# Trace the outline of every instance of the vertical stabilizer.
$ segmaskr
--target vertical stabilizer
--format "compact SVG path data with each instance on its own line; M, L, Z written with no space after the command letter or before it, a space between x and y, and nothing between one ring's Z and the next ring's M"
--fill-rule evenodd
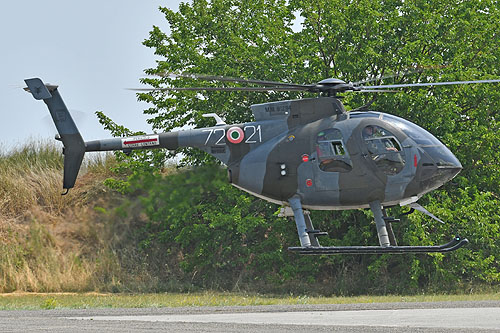
M24 89L32 94L34 98L38 100L42 99L48 107L52 118L58 131L60 139L63 143L64 147L64 173L63 188L68 190L74 186L85 152L85 143L76 126L57 89L57 86L44 84L41 79L37 78L25 79L25 81L28 87Z

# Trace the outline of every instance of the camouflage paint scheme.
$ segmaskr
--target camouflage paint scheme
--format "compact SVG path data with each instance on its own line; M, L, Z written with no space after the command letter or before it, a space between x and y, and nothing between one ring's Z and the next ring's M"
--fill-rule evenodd
M461 169L460 163L446 147L426 131L414 125L419 131L420 136L428 137L433 146L439 146L444 153L442 157L450 162L449 166L437 168L425 150L428 146L417 144L403 128L406 120L378 112L364 112L346 113L339 99L328 97L277 102L251 106L256 122L205 128L159 134L159 148L175 149L179 147L196 147L214 156L227 166L230 182L235 186L261 198L279 204L288 204L288 199L299 194L304 208L319 209L335 209L368 208L370 202L378 200L385 206L395 205L403 200L420 196L440 186L456 175ZM401 144L406 161L403 169L395 175L387 175L379 169L369 156L361 132L367 125L375 125L389 130ZM327 172L320 170L316 149L316 137L319 132L332 128L340 130L348 157L353 165L350 172ZM123 149L120 138L87 142L85 151L119 150ZM226 136L229 128L240 127L246 135L241 143L230 143ZM423 168L428 173L439 173L439 177L423 177ZM285 165L286 175L281 175L281 165ZM302 161L303 154L309 156L309 162ZM313 186L306 186L309 178ZM416 155L417 165L413 164Z
M347 112L338 98L328 97L283 101L255 105L251 107L255 122L231 125L221 124L211 127L125 138L115 138L84 142L58 92L56 86L46 85L39 79L27 79L28 89L36 99L42 99L47 104L59 133L59 138L65 146L65 171L63 188L68 189L74 186L84 152L161 148L172 150L182 147L196 147L214 156L227 166L229 180L233 185L258 197L280 205L292 206L302 246L310 246L302 208L336 210L359 208L371 208L375 215L378 229L383 224L381 209L385 206L414 202L424 194L440 186L454 177L462 168L461 164L447 148L427 131L410 122L398 117L378 112ZM326 160L320 155L320 141L336 151L338 155ZM372 150L375 143L384 141L389 146L388 151L376 154ZM378 137L365 137L364 130L368 127L382 134ZM327 170L321 165L331 163L343 167L335 171ZM380 244L387 247L389 243L379 229ZM336 140L324 141L325 133L335 133Z
M419 136L428 137L433 145L418 145L404 129L405 121L397 117L375 112L346 113L339 99L324 97L318 98L253 105L252 109L256 122L159 134L160 142L158 147L170 149L181 147L197 147L214 156L228 166L229 177L232 184L263 199L280 204L287 204L289 198L298 193L305 208L318 209L344 209L368 207L370 202L377 200L386 206L396 204L403 200L424 194L440 186L456 175L461 168L460 163L446 147L426 131L413 125L419 132ZM369 157L361 132L367 125L375 125L389 130L401 144L406 161L403 169L395 175L384 174ZM327 172L320 170L315 146L317 133L333 127L341 131L346 152L352 164L352 170L348 172ZM123 149L119 138L87 142L87 151ZM442 157L450 162L448 166L438 168L425 151L430 146L439 146L444 153ZM226 136L227 131L234 127L240 127L246 135L241 143L230 143ZM423 177L423 168L427 173L439 173L440 177ZM303 154L309 156L309 162L302 161ZM285 166L286 175L281 175L281 165ZM312 186L307 186L307 179L312 180Z

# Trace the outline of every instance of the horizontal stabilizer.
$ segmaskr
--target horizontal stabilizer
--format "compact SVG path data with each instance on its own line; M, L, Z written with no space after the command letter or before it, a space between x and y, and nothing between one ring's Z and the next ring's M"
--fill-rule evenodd
M24 80L28 87L24 89L31 93L35 99L39 100L43 99L47 99L52 97L51 93L49 91L41 79L37 78L32 78L30 79L26 79Z

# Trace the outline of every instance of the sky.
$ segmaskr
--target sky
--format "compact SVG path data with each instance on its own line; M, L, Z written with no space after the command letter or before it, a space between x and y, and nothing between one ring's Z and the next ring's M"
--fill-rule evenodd
M0 152L7 152L30 140L52 139L57 132L44 103L36 100L22 89L26 78L39 77L46 83L59 85L59 91L85 141L110 137L98 122L94 112L102 111L114 121L135 131L153 132L142 111L149 106L145 103L139 103L134 92L125 88L140 88L139 78L144 76L144 69L154 67L157 59L153 50L142 45L154 25L159 26L162 31L169 32L167 21L157 7L162 6L177 10L180 0L120 0L88 0L84 1L50 0L45 1L26 0L3 2L0 14L0 40L2 45L0 55Z

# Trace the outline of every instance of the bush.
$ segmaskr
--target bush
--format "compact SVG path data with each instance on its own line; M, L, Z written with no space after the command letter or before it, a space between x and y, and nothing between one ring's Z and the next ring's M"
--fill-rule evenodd
M412 214L393 228L401 245L428 245L444 243L458 232L471 239L471 244L464 249L448 254L301 256L287 251L287 247L299 245L293 220L277 217L278 206L246 194L227 183L225 172L218 166L206 166L172 172L166 176L148 173L131 181L132 206L128 203L120 208L121 219L116 222L122 229L124 221L132 223L116 246L120 248L139 247L135 256L146 262L141 265L154 278L156 290L167 290L173 286L182 289L210 289L279 292L301 292L344 295L362 294L415 293L426 291L447 292L498 283L500 277L498 273L499 243L497 236L499 217L495 208L500 203L487 193L469 195L461 192L459 197L451 197L446 191L438 191L427 199L429 209L452 223L442 225L419 213ZM339 212L311 212L316 228L329 232L330 238L322 239L322 245L376 245L378 241L370 210L354 210ZM394 209L394 213L399 213L401 209Z

